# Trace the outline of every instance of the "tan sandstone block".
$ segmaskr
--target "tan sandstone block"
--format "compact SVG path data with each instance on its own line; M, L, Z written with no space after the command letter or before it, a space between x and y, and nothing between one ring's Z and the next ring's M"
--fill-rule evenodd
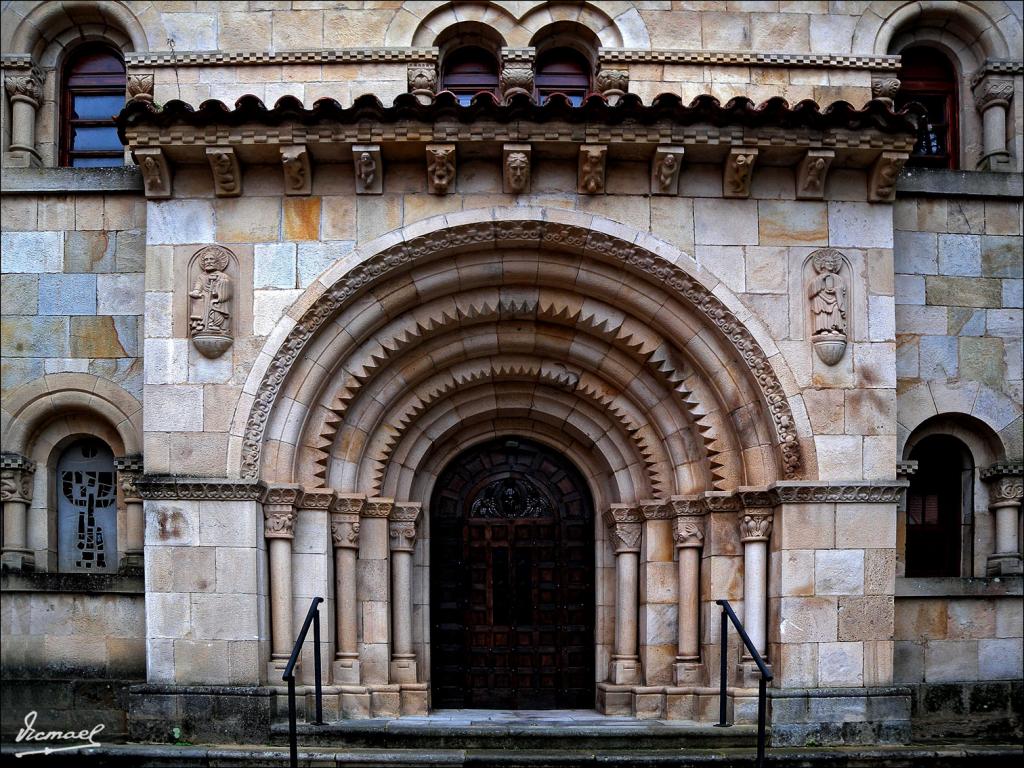
M761 200L758 204L759 222L759 241L761 245L779 244L784 245L826 245L828 241L828 226L827 207L825 202L781 200Z
M896 544L896 510L894 504L836 504L836 518L835 547L854 549L859 548L894 548Z
M321 199L317 197L290 197L284 200L284 230L283 235L286 240L304 240L311 241L320 239L321 207Z
M827 549L834 546L835 530L835 504L786 504L775 518L776 535L781 549Z
M895 609L895 640L920 640L943 639L947 638L947 628L948 622L946 601L942 599L912 599L908 600L900 600Z
M839 596L838 638L840 641L861 640L892 640L894 632L894 598L890 596L859 596L853 597Z

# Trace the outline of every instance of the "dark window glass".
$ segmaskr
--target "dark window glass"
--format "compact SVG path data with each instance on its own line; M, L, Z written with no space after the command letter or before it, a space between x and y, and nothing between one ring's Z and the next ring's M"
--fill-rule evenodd
M75 167L110 167L123 165L123 148L118 138L113 118L124 107L126 82L125 66L121 57L115 50L106 46L88 46L78 50L67 61L63 71L62 94L61 148L60 159L61 165Z
M938 51L925 47L914 47L901 52L902 62L899 76L901 85L895 101L896 108L900 109L910 102L917 102L924 106L927 112L927 118L919 128L918 139L910 158L909 165L943 168L956 168L958 151L956 75L949 60Z
M498 71L496 58L485 49L477 47L465 47L455 51L446 58L443 71L442 88L455 94L461 104L468 105L473 96L481 92L496 94L498 85Z
M957 439L946 436L934 436L922 440L911 453L911 458L919 462L917 472L912 476L907 496L906 549L906 577L961 576L961 540L965 503L971 504L973 472L964 446Z
M590 67L584 56L575 50L567 48L557 48L542 54L538 59L535 75L535 87L538 99L542 104L551 94L560 93L566 95L574 106L579 106L590 90Z
M116 535L117 512L114 458L110 449L101 441L91 438L76 442L62 453L57 466L58 558L60 571L86 571L101 572L116 571L118 566Z

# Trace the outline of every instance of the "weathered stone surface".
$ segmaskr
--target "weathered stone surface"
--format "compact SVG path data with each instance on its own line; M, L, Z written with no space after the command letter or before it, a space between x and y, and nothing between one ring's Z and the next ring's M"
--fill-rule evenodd
M888 640L892 639L894 632L894 599L890 596L880 596L848 597L839 597L838 639L841 641Z
M73 356L89 358L114 358L135 357L138 353L138 318L133 316L79 316L70 318L70 351Z
M818 675L819 685L841 687L858 687L863 685L863 644L859 642L826 642L820 644L818 650Z
M1004 384L1006 377L1006 368L1004 358L1004 344L1002 339L982 337L963 337L959 340L959 370L961 377L973 381L979 381L991 387L999 388ZM1020 333L1019 321L1016 326L1016 332Z
M64 272L103 273L117 271L116 254L116 234L104 231L72 231L65 233L64 250Z
M140 273L101 275L96 277L97 309L97 314L122 315L142 315L144 310L144 275Z
M96 275L58 274L42 274L39 279L39 295L38 306L40 315L94 315L97 311L97 286Z
M38 296L39 276L32 274L2 274L0 278L1 289L0 300L5 315L34 315L38 313Z
M892 210L889 206L855 202L834 201L828 203L829 246L837 247L878 248L893 248Z
M943 234L938 236L938 271L939 275L960 276L981 276L982 272L981 253L981 237L975 235Z
M35 273L60 272L62 268L64 233L47 231L27 232L5 231L0 234L0 258L3 273Z
M848 550L818 550L815 554L815 594L820 595L863 595L864 575L864 552L860 549L850 549Z
M694 203L695 241L699 244L716 245L758 245L758 202L753 200L724 200L696 199Z
M259 243L254 246L254 282L253 287L256 289L273 288L292 289L296 288L296 245L292 243Z
M922 379L941 379L957 377L958 372L958 341L956 337L940 336L923 336L920 340L920 357L919 374Z
M146 235L148 245L173 244L208 244L214 242L217 236L212 201L202 200L169 200L167 201L153 201L148 204Z
M4 316L0 322L2 328L0 348L3 357L67 357L71 353L68 336L69 318L62 317Z
M1001 306L1002 288L1000 282L994 279L935 276L928 276L926 280L926 295L928 304L936 305L985 307L997 307Z

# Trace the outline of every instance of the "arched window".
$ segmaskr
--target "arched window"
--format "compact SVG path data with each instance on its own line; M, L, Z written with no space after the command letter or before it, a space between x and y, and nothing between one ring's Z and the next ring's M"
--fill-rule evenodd
M119 568L116 532L117 513L114 459L111 449L103 442L93 437L73 442L58 459L56 479L58 546L58 566L60 571L112 572Z
M956 81L956 74L949 59L934 48L918 46L901 51L900 88L895 100L897 110L912 102L923 104L927 112L927 120L919 127L918 140L912 152L909 164L919 166L941 168L958 168L958 105Z
M126 79L125 65L119 53L105 45L88 45L77 49L67 60L63 70L61 102L60 165L71 167L110 167L123 165L124 149L118 137L113 117L120 112L125 103Z
M535 73L535 88L538 100L542 103L552 94L559 93L566 95L574 106L579 106L591 88L591 66L582 54L572 48L560 47L546 51L538 57Z
M932 435L921 440L913 449L909 458L918 462L918 469L911 479L907 495L906 526L906 577L961 576L963 526L971 525L973 498L973 461L969 450L959 439L946 435Z
M458 49L445 58L442 79L442 89L454 93L461 104L468 105L475 94L482 92L496 94L498 85L498 68L496 58L486 49L475 46L467 46Z

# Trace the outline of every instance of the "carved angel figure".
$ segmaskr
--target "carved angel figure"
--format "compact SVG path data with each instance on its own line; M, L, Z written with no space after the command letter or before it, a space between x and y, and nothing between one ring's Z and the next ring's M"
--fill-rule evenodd
M221 248L208 247L199 256L200 271L189 294L191 299L190 328L192 335L227 335L230 330L232 287L231 280L226 272L229 262L228 253Z
M810 282L808 291L813 319L813 336L845 336L847 325L847 287L840 273L842 265L842 257L838 252L831 249L824 249L815 253L812 262L816 275Z

